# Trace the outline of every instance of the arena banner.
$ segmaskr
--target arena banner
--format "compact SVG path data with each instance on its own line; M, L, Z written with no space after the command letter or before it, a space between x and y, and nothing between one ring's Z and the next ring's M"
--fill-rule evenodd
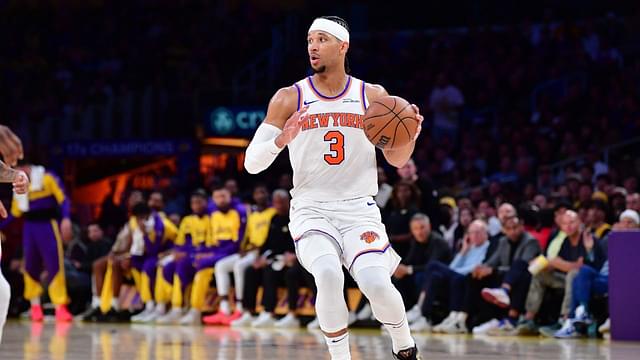
M53 149L53 154L60 157L68 159L76 159L102 157L141 156L168 156L194 152L194 146L192 142L187 140L117 140L111 141L107 140L105 141L73 141L57 145Z
M265 117L265 109L262 107L220 107L214 108L207 112L203 128L206 136L227 137L245 137L250 138Z

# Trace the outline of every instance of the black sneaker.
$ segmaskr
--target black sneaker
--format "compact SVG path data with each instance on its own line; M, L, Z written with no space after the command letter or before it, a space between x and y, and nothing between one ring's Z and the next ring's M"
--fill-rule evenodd
M82 316L82 320L84 321L93 322L97 321L99 316L101 315L101 311L99 307L97 307L90 309L87 313Z
M414 347L404 350L399 351L397 354L393 353L394 358L400 360L421 360L423 359L421 355L419 353L416 345L414 345Z

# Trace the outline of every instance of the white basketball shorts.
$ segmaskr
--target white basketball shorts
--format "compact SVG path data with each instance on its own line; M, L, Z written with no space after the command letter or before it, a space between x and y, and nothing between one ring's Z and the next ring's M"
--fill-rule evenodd
M290 223L289 227L296 246L296 253L301 264L309 271L314 261L321 256L329 254L338 254L343 264L354 277L360 269L370 266L381 266L387 268L390 274L394 272L401 260L399 256L392 248L389 242L385 227L382 223L379 209L372 197L364 197L341 201L320 202L304 199L293 199L291 203ZM331 241L320 241L311 234L319 234Z

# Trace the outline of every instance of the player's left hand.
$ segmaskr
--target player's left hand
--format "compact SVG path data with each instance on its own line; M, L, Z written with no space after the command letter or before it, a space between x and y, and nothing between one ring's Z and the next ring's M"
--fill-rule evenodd
M64 219L63 219L60 225L60 230L62 237L63 241L69 241L71 240L73 235L72 228L72 224L70 219L66 218Z
M422 124L424 120L424 117L420 114L418 106L414 104L411 104L411 105L413 109L416 113L416 119L418 120L418 124L415 135L414 136L412 140L413 141L415 142L420 134L422 129Z

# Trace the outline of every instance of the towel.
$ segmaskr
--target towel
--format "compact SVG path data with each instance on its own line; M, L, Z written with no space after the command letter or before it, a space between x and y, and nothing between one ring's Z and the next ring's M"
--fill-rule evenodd
M45 170L43 166L32 165L31 167L30 186L29 191L42 191L44 186L43 182L44 178ZM18 194L14 193L13 195L16 202L20 211L24 213L29 211L29 200L28 193L24 194Z

